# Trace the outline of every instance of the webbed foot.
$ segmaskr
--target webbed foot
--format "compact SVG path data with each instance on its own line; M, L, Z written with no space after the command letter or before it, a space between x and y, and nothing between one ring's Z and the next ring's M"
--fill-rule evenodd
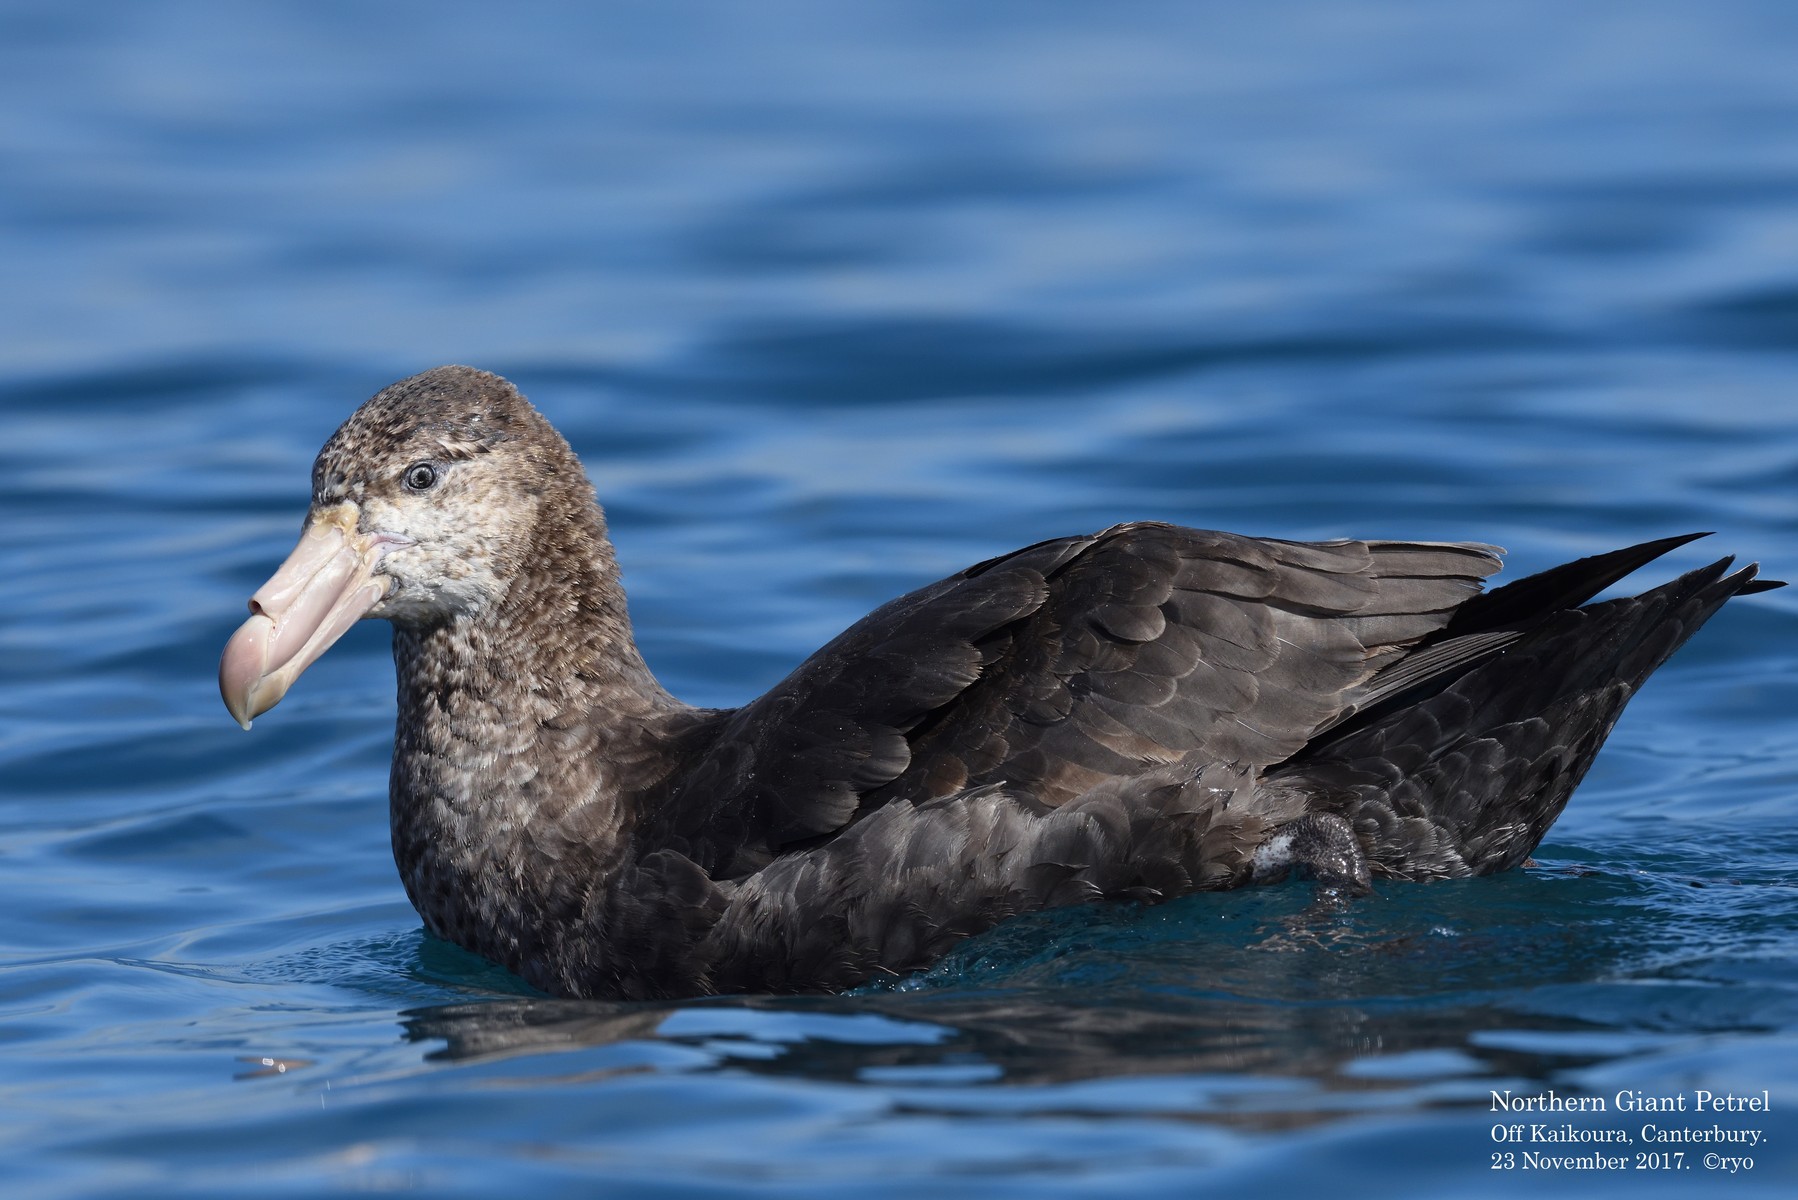
M1332 814L1310 813L1284 826L1255 853L1253 880L1258 883L1278 881L1295 871L1315 879L1321 891L1332 890L1354 897L1371 893L1371 870L1365 854L1346 819Z

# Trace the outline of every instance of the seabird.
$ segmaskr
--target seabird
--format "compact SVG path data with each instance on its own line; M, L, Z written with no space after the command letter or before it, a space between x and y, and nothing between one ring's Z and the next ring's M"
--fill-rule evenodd
M375 394L328 440L313 466L311 507L298 547L255 595L219 666L224 703L246 730L357 619L391 621L399 707L390 788L393 850L402 880L427 929L558 995L613 998L836 990L927 966L959 940L1022 912L1100 900L1147 902L1304 874L1344 894L1364 893L1376 879L1424 880L1490 874L1522 865L1562 810L1627 701L1648 675L1729 598L1780 586L1724 559L1634 597L1587 603L1616 580L1697 535L1670 538L1571 562L1486 593L1501 551L1486 544L1351 540L1295 543L1142 521L1046 541L982 562L885 604L819 650L765 695L737 709L693 709L661 687L636 647L602 511L571 447L505 378L457 365L421 373Z

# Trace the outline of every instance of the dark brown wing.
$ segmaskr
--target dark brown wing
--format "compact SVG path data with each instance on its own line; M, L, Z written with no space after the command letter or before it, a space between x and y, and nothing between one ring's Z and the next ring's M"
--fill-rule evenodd
M1379 875L1414 879L1454 877L1511 869L1532 854L1586 772L1625 705L1648 677L1730 598L1781 585L1757 578L1754 566L1726 575L1732 560L1724 559L1639 595L1545 613L1518 622L1527 629L1510 650L1449 679L1431 694L1404 698L1357 728L1332 734L1266 776L1269 788L1306 794L1312 808L1337 813L1351 821ZM1682 537L1576 563L1588 573L1605 558L1623 559L1690 540ZM1540 585L1507 599L1515 616L1529 613L1521 604L1548 590Z
M858 814L898 797L920 802L986 783L1008 783L1043 805L1057 806L1105 781L1185 758L1260 766L1284 760L1345 709L1347 694L1428 634L1440 629L1499 565L1496 550L1482 545L1375 542L1294 543L1138 522L1090 536L1049 541L982 564L881 607L811 657L781 684L748 706L717 718L716 737L679 781L664 817L696 829L715 822L739 846L773 849L840 829Z
M854 818L866 794L904 775L914 760L908 735L956 701L981 675L989 660L981 647L998 631L1038 611L1050 594L1049 578L1096 539L1082 536L1039 543L907 594L879 608L812 655L781 683L741 709L707 715L701 728L681 732L673 751L691 763L645 815L659 841L676 847L713 871L737 876L765 865L776 848L837 830Z
M1288 758L1343 710L1353 689L1445 623L1499 565L1496 550L1483 545L1370 542L1293 543L1144 523L1109 529L1053 575L1049 597L1035 612L998 632L985 648L992 660L980 679L912 736L913 767L871 797L923 799L990 782L1008 782L1055 806L1104 781L1189 756L1259 768Z

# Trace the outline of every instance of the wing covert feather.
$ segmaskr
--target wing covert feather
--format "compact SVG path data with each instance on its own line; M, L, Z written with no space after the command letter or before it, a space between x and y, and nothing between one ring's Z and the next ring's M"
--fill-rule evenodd
M1440 629L1499 565L1496 551L1484 545L1354 541L1295 543L1138 522L1088 536L1045 542L987 562L891 602L843 633L753 704L718 716L712 744L676 788L675 805L691 818L721 820L767 852L833 831L895 799L923 803L973 787L1001 784L1046 806L1059 806L1109 781L1182 760L1261 767L1285 760L1346 708L1345 696L1423 637Z

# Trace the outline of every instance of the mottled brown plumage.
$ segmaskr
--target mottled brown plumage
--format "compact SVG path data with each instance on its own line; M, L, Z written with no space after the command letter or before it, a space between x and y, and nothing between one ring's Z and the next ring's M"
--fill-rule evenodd
M1550 826L1634 688L1728 597L1771 585L1717 563L1636 598L1579 608L1599 590L1683 538L1583 560L1482 596L1499 552L1481 544L1274 541L1145 522L1044 542L986 562L888 603L830 643L764 696L737 710L692 710L661 689L636 649L602 513L571 449L505 380L466 367L443 367L391 386L362 407L322 449L313 473L313 516L300 549L262 591L220 666L228 706L247 725L357 616L392 620L400 706L391 784L393 846L403 883L429 929L560 995L631 997L840 988L926 965L958 940L1019 912L1098 899L1154 900L1307 871L1327 884L1362 891L1373 877L1423 878L1499 871L1522 861Z

